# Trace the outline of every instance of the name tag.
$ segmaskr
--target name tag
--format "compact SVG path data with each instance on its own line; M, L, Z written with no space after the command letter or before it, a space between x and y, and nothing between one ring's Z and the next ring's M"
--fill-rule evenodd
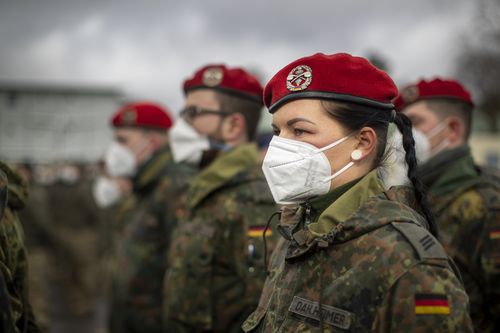
M323 321L324 322L336 327L344 329L348 329L351 325L353 315L349 312L335 307L323 304L321 310L321 315L319 309L319 302L311 301L307 299L296 296L295 295L288 310L293 313L309 318L319 321L320 319L320 314Z

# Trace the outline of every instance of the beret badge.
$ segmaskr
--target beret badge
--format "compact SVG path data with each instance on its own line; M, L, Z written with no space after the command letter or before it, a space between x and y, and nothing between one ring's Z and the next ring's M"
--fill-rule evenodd
M418 86L414 85L413 86L409 86L405 88L401 91L401 97L405 103L409 104L414 102L418 99L419 95L419 90Z
M218 85L222 82L224 74L222 68L214 67L205 70L203 74L203 82L206 86L213 87Z
M123 113L122 117L122 121L124 125L134 125L136 121L137 117L136 111L132 108L130 108Z
M291 91L299 91L304 90L311 84L313 75L312 76L312 71L310 67L305 65L299 65L290 71L286 79L287 89Z

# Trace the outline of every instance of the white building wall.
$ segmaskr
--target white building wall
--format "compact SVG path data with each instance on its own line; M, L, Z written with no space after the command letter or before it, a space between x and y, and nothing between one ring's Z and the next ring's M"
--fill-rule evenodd
M94 161L99 158L107 145L111 140L111 131L109 125L109 118L117 110L121 98L119 93L108 90L102 92L90 91L62 91L47 89L40 91L29 91L18 90L14 92L0 89L0 158L12 162L19 162L28 161L40 163L68 160L79 162L85 162Z

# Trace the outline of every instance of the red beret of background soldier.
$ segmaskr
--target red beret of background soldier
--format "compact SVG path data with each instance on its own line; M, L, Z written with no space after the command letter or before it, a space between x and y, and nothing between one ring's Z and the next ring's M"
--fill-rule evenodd
M390 77L363 58L343 53L328 55L318 53L293 61L276 73L264 89L264 100L272 115L274 134L263 162L263 171L275 200L284 205L278 229L281 237L270 261L269 274L264 286L259 305L242 326L245 332L461 332L472 332L472 326L467 311L467 296L443 248L434 237L435 226L425 200L425 194L416 176L416 164L410 120L393 110L392 99L397 95L397 88ZM392 174L401 175L397 180Z
M435 78L429 81L423 80L403 88L395 103L396 107L410 118L415 128L422 133L427 142L420 150L425 154L419 159L424 162L419 169L420 177L428 188L433 211L437 219L439 231L439 238L460 269L465 286L470 299L472 319L477 332L498 332L500 328L500 181L495 171L476 165L472 157L468 143L472 122L474 104L470 94L458 81L440 78Z
M155 103L147 102L133 102L125 105L116 112L111 121L113 127L115 140L106 152L105 165L108 181L96 197L101 197L101 202L107 205L114 205L119 219L114 223L118 226L112 278L112 285L109 328L111 333L156 333L161 331L162 287L166 266L166 257L172 231L176 224L178 216L182 215L182 207L181 200L187 187L188 180L195 170L187 165L174 163L168 143L168 131L172 125L171 116L165 108ZM123 196L123 189L120 185L124 179L131 183L131 193L127 196ZM108 193L112 194L113 198L107 198Z
M188 214L181 220L174 234L169 254L169 268L165 282L164 296L165 302L165 332L241 332L240 326L244 319L257 304L260 291L265 278L264 258L266 249L262 238L267 220L276 209L258 163L258 151L254 142L257 126L262 110L262 87L256 78L245 69L228 67L222 64L211 64L197 70L192 77L184 81L185 106L170 134L172 150L177 161L184 161L200 168L200 173L193 181L187 193ZM276 230L268 229L266 233L268 251L272 251Z

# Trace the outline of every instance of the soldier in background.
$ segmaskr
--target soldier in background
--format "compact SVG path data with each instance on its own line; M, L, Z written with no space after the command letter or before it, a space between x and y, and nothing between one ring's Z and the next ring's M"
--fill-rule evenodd
M209 65L200 69L189 79L184 82L185 107L171 132L171 146L176 160L190 163L200 167L200 172L193 181L187 193L187 216L181 219L174 233L168 261L170 266L166 276L164 293L165 305L165 332L239 332L241 323L258 301L258 296L266 275L264 263L265 251L263 236L267 220L276 209L259 165L258 152L255 143L256 128L262 111L261 86L255 77L242 68L230 68L223 65ZM268 229L266 233L268 249L270 253L276 232Z
M477 332L498 332L500 328L500 187L491 174L475 164L471 154L468 142L472 124L473 102L469 92L458 81L436 78L428 81L422 80L404 88L395 101L396 107L410 118L415 128L423 133L427 139L421 151L425 152L419 157L423 163L419 169L419 175L429 189L431 204L437 219L440 239L460 269L471 304L471 317Z
M9 296L3 273L4 272L0 271L0 331L6 333L14 333L14 326L11 315L11 310L9 300ZM0 221L3 221L4 211L7 205L8 193L8 180L6 175L0 169Z
M117 238L116 267L113 275L110 326L111 333L157 333L161 331L162 283L166 268L166 256L172 230L176 223L179 212L179 199L187 187L187 183L193 169L174 163L168 144L168 131L172 123L170 116L164 108L156 104L147 102L138 102L125 105L116 112L112 119L115 141L106 154L106 169L111 177L129 177L132 183L132 195L126 199L125 206L121 214L120 233Z
M28 270L26 250L24 246L24 237L23 230L18 218L17 212L23 208L28 194L28 188L22 177L6 164L0 161L0 172L4 173L7 177L8 183L7 204L4 208L2 219L0 221L0 271L3 278L9 296L10 318L14 326L14 332L18 333L25 332L39 332L29 301L28 284Z

